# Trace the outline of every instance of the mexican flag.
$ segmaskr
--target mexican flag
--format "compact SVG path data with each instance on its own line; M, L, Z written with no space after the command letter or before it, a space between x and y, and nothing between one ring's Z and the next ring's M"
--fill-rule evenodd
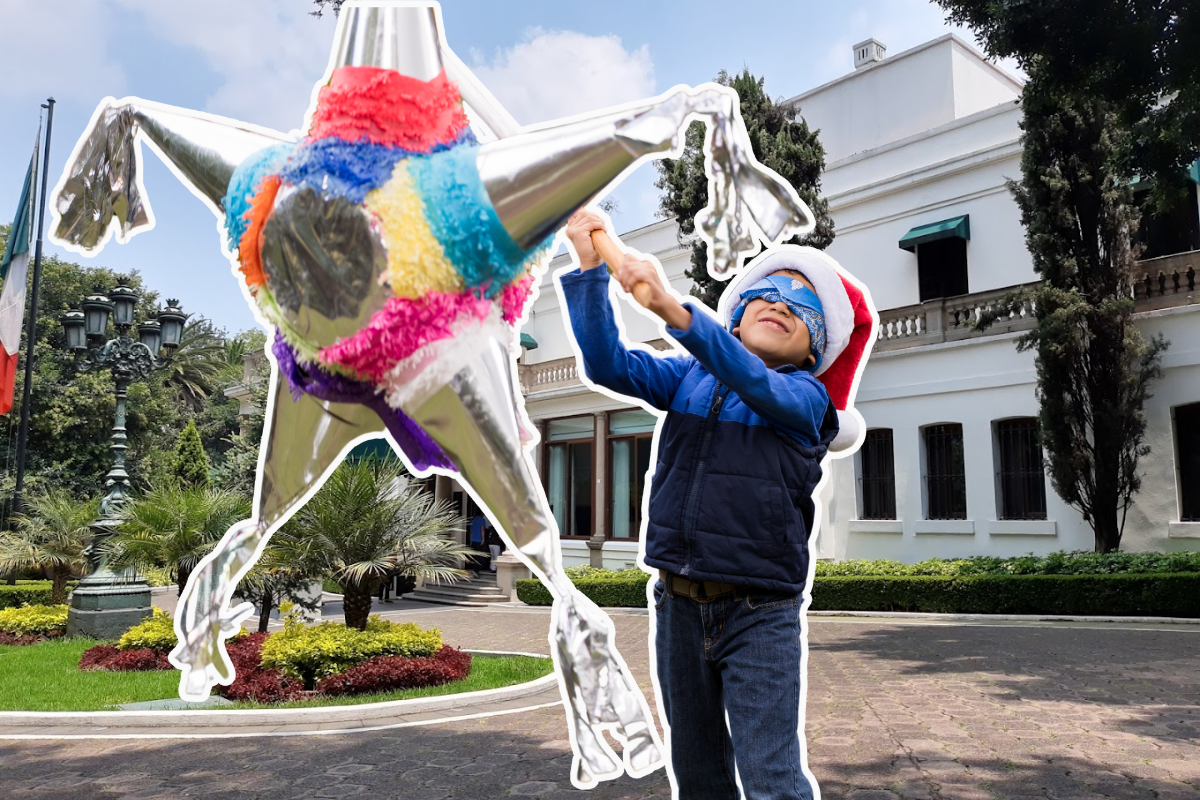
M4 280L3 289L0 293L0 415L12 411L22 327L24 315L30 243L33 225L34 186L36 179L37 147L35 147L27 172L16 214L0 264L0 277Z

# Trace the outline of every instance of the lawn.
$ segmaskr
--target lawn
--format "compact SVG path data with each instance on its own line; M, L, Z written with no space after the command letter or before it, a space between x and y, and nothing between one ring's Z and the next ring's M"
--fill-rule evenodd
M0 646L0 711L84 711L111 710L121 704L177 697L179 671L133 672L80 672L76 666L83 651L97 643L93 639L60 639L31 646ZM519 656L474 655L470 674L462 681L435 687L264 706L247 702L218 707L213 710L265 708L289 708L362 704L490 689L531 681L552 671L551 659Z

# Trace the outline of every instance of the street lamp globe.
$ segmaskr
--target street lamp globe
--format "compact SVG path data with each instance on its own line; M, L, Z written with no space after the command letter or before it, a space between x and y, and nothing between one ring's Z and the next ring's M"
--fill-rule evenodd
M162 338L161 329L161 325L156 319L152 318L139 324L138 327L139 338L140 342L148 348L151 354L157 356L161 347Z
M81 304L85 318L85 327L86 335L90 338L101 338L105 336L108 324L108 317L114 306L108 297L103 294L103 288L98 286L94 288L94 294L88 296Z
M161 327L162 346L169 351L179 346L181 342L183 326L187 318L186 314L182 312L177 299L167 299L167 309L158 312L157 317Z
M113 323L121 329L127 330L133 324L136 306L139 296L136 290L127 285L124 278L118 280L118 286L109 294L113 305Z
M68 350L79 351L87 349L87 342L85 332L85 313L77 308L71 308L62 315L61 319L66 337L66 346Z

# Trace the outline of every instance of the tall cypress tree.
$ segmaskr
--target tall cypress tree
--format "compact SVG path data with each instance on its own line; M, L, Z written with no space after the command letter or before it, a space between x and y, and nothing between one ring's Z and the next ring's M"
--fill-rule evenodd
M793 237L789 242L824 249L834 240L834 228L827 203L819 191L825 155L816 131L811 130L803 118L798 118L796 109L771 99L765 92L763 80L745 70L733 78L723 71L717 77L717 83L734 88L739 95L741 114L749 135L755 157L794 187L816 218L816 228L805 237ZM705 132L704 125L698 122L688 127L682 158L655 161L660 176L655 185L664 192L660 202L660 210L677 221L681 238L695 234L694 216L708 204L708 179L705 173L703 147ZM698 239L692 243L691 264L686 274L694 283L692 294L714 309L726 284L711 277L708 271L707 244Z
M1129 177L1117 167L1126 135L1109 103L1093 96L1079 96L1056 87L1035 67L1024 90L1022 182L1011 186L1020 209L1034 268L1044 282L1020 299L1034 301L1037 326L1018 340L1018 349L1035 351L1042 441L1048 455L1048 471L1056 493L1079 511L1094 531L1097 552L1119 550L1127 510L1141 485L1137 462L1148 453L1144 407L1150 381L1160 376L1160 355L1167 345L1160 335L1147 343L1132 322L1135 256L1130 238L1137 225Z
M177 447L174 474L182 488L204 489L209 486L209 462L203 446L199 432L193 419L189 419L187 425L180 435Z

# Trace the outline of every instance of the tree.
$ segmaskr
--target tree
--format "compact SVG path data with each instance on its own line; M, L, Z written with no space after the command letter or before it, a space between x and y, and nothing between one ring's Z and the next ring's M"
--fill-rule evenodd
M462 521L449 504L437 501L432 495L421 491L415 481L405 479L404 469L397 458L345 461L305 506L283 528L292 540L294 562L304 564L306 572L330 576L343 587L346 625L365 630L374 594L390 574L424 579L455 578L466 575L459 564L474 551L453 541L448 535L461 531Z
M1029 73L1035 68L1048 84L1107 102L1119 126L1128 132L1115 153L1122 172L1154 178L1159 210L1179 201L1187 169L1200 155L1200 47L1200 6L1191 0L1044 0L1034 3L1005 0L935 0L948 14L949 21L970 26L992 57L1013 58Z
M808 236L792 238L789 242L825 249L834 239L833 220L829 217L827 201L820 194L821 175L824 169L824 150L815 131L811 131L803 118L797 118L797 109L770 98L764 91L764 80L745 70L733 78L723 71L717 76L716 83L732 87L739 94L741 114L749 135L755 157L765 166L775 171L794 188L816 217L816 227ZM695 234L694 216L708 204L708 181L704 167L704 126L697 121L687 128L682 158L655 161L660 176L654 185L665 192L660 201L660 211L677 221L681 242ZM711 307L716 307L725 285L708 273L707 245L697 238L692 244L691 266L686 275L694 282L692 294Z
M1027 245L1043 284L1027 294L1034 304L1037 326L1018 340L1018 349L1035 350L1042 442L1048 454L1051 483L1061 498L1078 509L1094 532L1097 552L1119 550L1127 511L1141 483L1137 462L1150 450L1144 443L1146 422L1143 410L1150 382L1160 376L1160 355L1167 345L1160 335L1147 343L1132 322L1135 257L1129 240L1136 223L1130 184L1113 169L1121 133L1115 112L1106 101L1056 92L1035 71L1025 89L1023 181L1013 187L1027 233Z
M209 462L205 452L194 420L189 420L178 441L174 474L181 487L195 489L207 488L209 484Z
M171 354L172 362L168 370L168 383L176 388L182 400L193 410L199 410L212 391L219 377L228 364L228 347L224 333L215 327L211 321L203 317L194 316L185 323L179 347Z
M141 569L149 567L168 568L181 595L191 573L202 558L211 551L233 523L248 518L252 509L246 496L222 489L188 489L171 482L154 488L144 496L131 499L122 508L122 523L104 544L104 553L111 568L135 567Z
M321 604L320 594L313 598L308 591L315 576L305 569L302 546L285 529L274 533L268 541L260 558L239 583L237 589L238 596L254 605L258 612L258 632L267 632L271 612L285 600L289 600L310 612L318 611Z
M52 582L51 604L61 604L67 601L67 583L75 576L84 574L89 567L84 552L94 536L90 524L96 518L98 501L79 501L62 489L43 494L36 494L28 499L26 513L14 515L15 530L0 531L0 572L35 569L43 572Z

